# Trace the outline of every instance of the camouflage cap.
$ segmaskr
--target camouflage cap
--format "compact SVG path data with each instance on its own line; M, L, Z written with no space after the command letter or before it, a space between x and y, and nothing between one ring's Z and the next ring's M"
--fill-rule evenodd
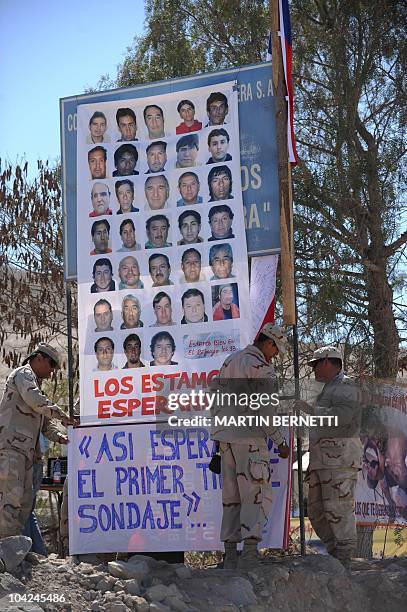
M286 351L287 343L287 338L285 333L282 327L271 323L267 323L261 328L260 333L273 340L278 348L280 355L284 355Z
M31 353L26 357L22 363L24 365L33 357L40 353L49 357L53 360L57 369L61 368L61 359L60 355L56 349L50 345L46 343L39 343Z
M341 351L337 347L330 345L329 346L325 346L318 349L314 351L312 359L307 362L311 366L320 360L325 359L339 359L343 361Z

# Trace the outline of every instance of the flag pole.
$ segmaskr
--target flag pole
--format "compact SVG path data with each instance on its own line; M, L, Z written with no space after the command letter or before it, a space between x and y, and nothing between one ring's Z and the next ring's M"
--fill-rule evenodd
M279 10L279 0L269 0L269 6L271 26L272 50L272 72L273 92L275 105L276 135L278 158L279 195L280 211L280 261L283 315L283 325L293 325L293 358L295 385L295 398L299 399L299 354L296 303L294 253L293 214L293 194L291 172L291 165L289 160L287 136L288 109L287 96L287 89L284 76L282 52L279 34L280 29ZM302 459L302 437L297 429L296 444L297 448L299 505L300 519L300 540L301 554L305 556L305 534Z

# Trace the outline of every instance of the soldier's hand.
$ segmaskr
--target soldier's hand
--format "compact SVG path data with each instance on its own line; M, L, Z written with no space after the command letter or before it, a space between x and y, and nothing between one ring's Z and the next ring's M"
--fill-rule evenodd
M72 425L72 426L77 425L77 420L73 418L72 419L67 416L63 416L65 417L62 417L61 422L65 427Z
M289 447L286 443L285 441L278 446L279 456L280 458L284 458L284 459L289 457Z
M60 444L66 445L70 442L69 441L68 437L64 435L60 435L58 440Z

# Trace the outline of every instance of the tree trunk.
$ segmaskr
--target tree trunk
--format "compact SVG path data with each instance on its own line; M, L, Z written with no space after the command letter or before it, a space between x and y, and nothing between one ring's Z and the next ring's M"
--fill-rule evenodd
M356 557L359 558L372 559L373 555L373 539L374 527L367 525L357 525L357 544Z
M373 356L373 361L375 365L375 376L380 379L387 378L396 378L397 372L399 337L396 325L392 304L393 299L392 290L389 284L385 266L385 260L379 261L375 257L374 269L368 269L367 273L368 279L368 317L374 333Z

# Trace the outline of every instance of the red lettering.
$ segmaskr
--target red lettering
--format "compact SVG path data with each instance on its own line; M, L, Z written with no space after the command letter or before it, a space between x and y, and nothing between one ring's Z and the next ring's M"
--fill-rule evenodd
M153 374L151 378L152 378L152 382L154 386L152 387L151 391L159 391L163 389L164 383L162 379L163 375L164 374Z
M130 375L126 375L128 376L124 376L121 380L121 393L126 394L130 394L133 390L134 388L132 382L132 376Z
M141 404L140 400L139 400L135 398L132 398L128 400L128 409L127 413L129 417L133 416L133 412L139 408Z
M109 407L110 409L111 400L100 400L98 403L98 418L102 419L105 418L109 418L110 416L110 412Z
M146 374L141 376L141 389L142 393L150 392L152 391L151 386L151 379L150 374Z
M142 400L142 406L141 413L143 416L148 415L154 415L155 413L155 398L153 397L144 397Z
M98 381L97 379L93 381L94 385L94 393L95 397L103 397L104 393L103 392L99 390L99 379Z
M110 397L114 396L118 394L120 389L119 381L115 378L111 378L106 381L105 386L105 394Z

